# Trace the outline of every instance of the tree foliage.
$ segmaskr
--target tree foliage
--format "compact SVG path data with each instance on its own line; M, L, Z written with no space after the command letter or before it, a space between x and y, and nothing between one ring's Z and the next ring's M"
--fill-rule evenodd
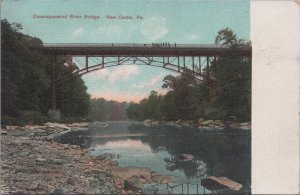
M120 103L121 102L112 101L108 101L103 98L98 98L100 99L91 99L90 106L90 110L88 115L89 119L93 120L94 121L114 121L127 120L126 110L128 107L128 103L124 102Z
M211 61L209 68L204 68L201 73L205 75L209 72L209 76L205 76L203 78L201 82L195 80L190 72L185 72L177 77L170 75L165 76L162 88L169 90L163 97L156 94L150 93L149 97L143 100L138 104L131 104L127 111L129 119L142 120L148 119L173 120L183 119L186 120L196 120L200 117L210 119L225 119L230 116L235 116L241 121L249 121L251 118L251 58L247 57L236 56L229 54L217 58ZM232 30L226 28L219 31L215 39L215 43L233 49L250 47L250 43L242 39L238 39L236 35Z
M15 23L11 24L6 20L1 20L1 71L1 107L2 123L5 123L5 118L19 118L24 116L24 113L38 113L41 115L45 115L50 107L51 97L51 60L40 52L31 48L34 46L42 46L42 41L37 38L28 36L21 33L22 27L21 25ZM86 115L89 107L89 97L86 92L86 88L82 80L80 78L71 80L66 84L65 93L65 97L67 101L65 112L66 116L76 117ZM62 63L61 59L58 64L57 75L62 74ZM59 88L57 91L58 97L58 109L62 108L60 103L59 103L62 92Z

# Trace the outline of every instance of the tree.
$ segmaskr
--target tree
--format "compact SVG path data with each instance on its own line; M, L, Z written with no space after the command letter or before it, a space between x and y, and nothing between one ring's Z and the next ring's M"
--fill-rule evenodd
M2 24L1 33L2 37L1 41L2 49L1 55L2 63L1 79L2 83L1 89L2 101L1 100L2 108L2 114L11 116L12 117L16 117L23 110L34 110L39 112L43 110L42 105L44 104L42 96L45 90L47 90L49 85L50 79L45 70L45 66L49 63L40 52L30 50L31 41L40 44L42 43L39 39L26 36L19 32L22 28L20 24L9 24L7 20L1 20L1 26Z
M106 120L113 121L127 120L126 111L128 107L128 103L124 102L110 101L105 100L104 98L99 98L101 99L92 99L90 103L89 119L96 121L102 121Z
M167 75L164 79L164 83L162 87L172 90L168 92L165 99L163 107L164 107L164 118L170 119L175 119L175 114L177 117L177 119L189 119L194 118L194 116L196 109L196 96L195 91L194 89L197 84L196 80L193 78L192 73L187 72L177 77L176 77L169 75ZM173 108L177 108L171 112L171 105L175 107ZM170 98L174 101L172 104L169 102ZM172 93L169 96L168 93Z
M129 105L129 106L126 111L126 113L129 119L136 120L140 121L144 119L143 116L143 114L141 110L141 105L136 103L131 102Z
M21 34L22 26L15 23L11 24L6 20L1 20L1 44L2 48L1 57L1 64L2 68L1 75L1 109L2 118L18 118L17 122L23 119L27 113L36 113L35 116L39 115L37 114L45 115L50 107L51 97L51 61L39 51L31 49L34 47L42 47L43 42L39 39L28 35ZM89 104L89 96L86 92L86 87L80 77L67 82L64 89L58 88L57 91L58 108L62 109L62 105L59 100L61 99L63 92L64 92L66 100L70 103L66 107L66 113L68 116L81 117L87 115ZM60 59L57 68L57 74L60 75L64 74L66 70L62 67L64 61ZM5 124L5 119L1 121Z
M216 62L218 66L218 74L214 75L216 79L219 86L218 96L217 100L218 106L226 112L227 116L233 115L238 117L239 120L244 121L249 121L251 117L251 58L247 57L235 56L226 55L226 56L218 58ZM245 48L250 46L249 41L248 43L241 39L238 39L231 29L226 28L218 32L218 36L216 38L216 43L222 44L223 46L227 46L233 49L239 47Z

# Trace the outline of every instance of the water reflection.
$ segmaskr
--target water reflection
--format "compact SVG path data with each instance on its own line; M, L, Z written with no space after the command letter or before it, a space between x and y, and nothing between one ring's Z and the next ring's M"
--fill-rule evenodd
M175 176L178 183L190 183L197 182L203 177L210 175L227 177L236 181L244 185L246 191L250 191L250 164L251 160L250 141L250 133L246 131L234 130L221 130L217 131L205 130L199 130L198 128L184 127L164 126L164 125L149 127L148 127L125 122L121 123L110 123L109 127L103 128L94 127L86 131L75 131L56 138L60 142L80 145L84 148L93 148L92 155L99 155L105 153L113 153L119 155L118 161L121 166L131 166L148 167L163 174ZM179 162L178 160L181 154L190 154L195 158L187 162Z

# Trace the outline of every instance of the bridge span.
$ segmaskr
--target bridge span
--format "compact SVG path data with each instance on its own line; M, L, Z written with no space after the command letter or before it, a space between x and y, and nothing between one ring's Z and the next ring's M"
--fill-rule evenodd
M220 45L212 44L180 44L172 43L174 44L164 43L138 44L134 43L78 43L68 44L62 43L58 44L54 43L49 44L45 44L41 49L46 53L56 55L96 55L112 56L125 55L146 56L144 55L153 56L216 56L229 55L251 56L252 52L251 48L238 48L234 49Z
M217 62L216 58L219 57L226 56L251 58L252 52L252 47L240 47L232 48L220 45L212 44L178 44L174 43L170 44L166 42L164 43L152 43L148 44L126 43L49 43L45 44L41 47L33 47L33 49L37 49L52 57L53 61L52 66L52 110L56 110L56 75L57 57L67 57L72 64L76 61L77 70L71 73L68 77L81 76L90 72L113 66L128 65L145 65L164 68L173 71L184 74L188 73L196 79L201 81L205 76L207 79L207 84L209 85L210 76L209 69L212 61ZM204 69L206 74L202 74ZM63 79L66 81L67 77Z

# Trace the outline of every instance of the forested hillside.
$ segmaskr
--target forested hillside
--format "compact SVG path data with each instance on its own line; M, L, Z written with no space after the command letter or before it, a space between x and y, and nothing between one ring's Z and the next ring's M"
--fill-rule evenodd
M41 122L48 121L47 114L51 101L51 62L49 58L38 51L32 50L32 46L40 46L44 43L38 38L28 36L21 33L22 26L15 23L11 24L6 20L1 20L1 95L1 120L2 124L20 124ZM83 117L87 115L89 106L89 96L86 91L87 88L81 78L76 78L65 83L63 88L59 86L57 90L58 102L58 109L62 109L62 100L60 97L64 96L64 117L75 118ZM58 77L70 71L67 67L63 66L63 59L58 59L58 67L57 71Z
M105 100L104 98L101 98L97 99L91 99L90 104L90 110L88 116L89 119L95 121L121 121L128 120L128 118L126 114L126 111L129 105L127 102L123 102L111 101Z
M225 119L230 116L234 116L240 121L251 121L251 58L247 57L233 56L227 55L223 57L219 57L212 61L209 70L209 77L205 76L201 82L196 80L188 73L176 77L171 75L166 76L162 87L169 89L166 95L159 95L154 91L150 92L149 98L143 99L139 104L131 103L127 111L129 119L140 120L150 119L155 120L196 120L200 118L211 119ZM227 46L233 49L238 48L250 47L250 43L238 38L231 29L226 28L218 32L215 42L222 45ZM206 69L203 69L203 75L206 75Z

